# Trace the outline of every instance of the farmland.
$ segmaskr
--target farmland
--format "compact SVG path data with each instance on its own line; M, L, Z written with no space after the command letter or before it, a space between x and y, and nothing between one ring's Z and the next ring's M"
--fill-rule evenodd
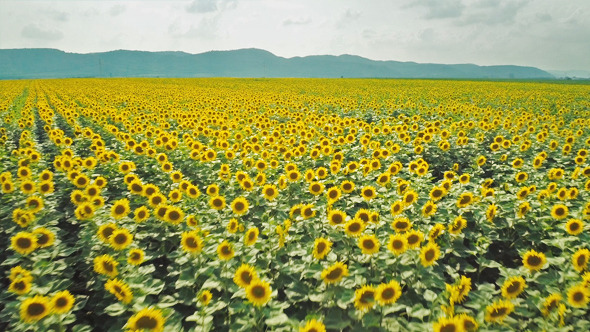
M226 79L83 79L0 81L0 279L0 329L14 331L227 330L236 331L503 331L511 330L590 331L590 226L590 85L553 82L518 82L321 79Z

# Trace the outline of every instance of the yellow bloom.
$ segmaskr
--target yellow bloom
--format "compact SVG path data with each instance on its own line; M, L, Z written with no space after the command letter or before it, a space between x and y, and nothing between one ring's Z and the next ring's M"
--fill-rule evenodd
M38 246L37 242L37 238L34 234L27 232L18 232L17 234L11 237L11 248L17 252L22 255L27 255L33 252Z
M269 283L266 282L259 279L256 279L251 282L249 286L246 287L246 296L249 301L256 306L261 306L266 304L270 300L271 296L271 289Z
M522 259L523 265L531 271L531 272L536 271L542 269L546 262L546 258L544 254L542 253L537 252L534 250L530 250L524 254Z
M337 262L330 266L324 269L321 274L321 278L323 279L326 284L334 284L340 281L344 277L348 275L348 270L347 265L341 262Z
M380 247L380 244L378 240L375 236L376 235L365 235L361 237L360 237L358 241L358 246L361 250L363 254L370 255L374 254L378 252Z
M504 282L501 289L503 297L507 299L513 299L519 296L523 292L526 285L526 281L520 276L516 277L511 277Z
M120 301L128 305L133 299L133 294L131 290L128 285L124 282L120 280L115 278L116 279L109 279L105 285L105 289L115 296Z
M440 250L439 246L435 243L431 241L426 245L427 246L422 247L420 255L421 263L424 267L427 267L433 265L440 256Z
M362 312L371 309L375 304L375 293L376 289L370 285L365 285L360 288L355 290L355 294L354 305L358 310Z
M38 321L42 319L50 313L53 308L52 307L49 297L36 295L35 297L25 299L21 304L20 309L20 316L23 321L27 323Z
M330 251L331 250L332 242L327 239L323 238L316 238L314 242L313 255L315 259L320 260L324 258Z
M509 301L503 300L495 301L492 305L488 305L486 308L485 320L489 322L496 322L501 323L514 309L514 305Z
M164 329L165 320L163 317L162 313L159 309L149 308L144 308L129 318L127 322L126 327L132 331L143 331L162 332Z
M118 228L112 232L112 234L109 238L109 242L112 247L116 250L122 250L126 248L131 244L133 240L133 236L127 229L123 228Z
M326 330L325 326L322 322L318 321L315 319L311 319L311 320L306 322L305 326L301 327L298 332L326 332Z
M258 279L258 277L254 267L247 264L242 264L236 271L233 280L239 287L244 288L248 287L253 281Z
M382 306L395 303L399 298L402 295L401 288L398 282L393 280L388 283L383 283L378 286L375 292L375 298L378 303Z
M231 243L226 240L223 241L223 242L218 245L217 250L218 256L220 260L228 260L234 257L235 253L235 252Z

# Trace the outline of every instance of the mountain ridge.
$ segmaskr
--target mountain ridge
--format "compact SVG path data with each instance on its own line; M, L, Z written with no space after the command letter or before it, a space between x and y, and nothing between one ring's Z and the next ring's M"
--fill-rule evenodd
M64 78L85 77L286 77L335 78L339 77L356 78L438 78L461 79L550 79L555 77L548 72L534 67L510 65L480 66L473 64L448 64L403 62L391 60L374 60L351 54L333 55L316 55L285 58L263 49L249 48L226 51L215 50L194 54L178 51L155 52L136 50L118 50L90 53L72 53L50 48L33 48L29 49L0 49L0 79Z

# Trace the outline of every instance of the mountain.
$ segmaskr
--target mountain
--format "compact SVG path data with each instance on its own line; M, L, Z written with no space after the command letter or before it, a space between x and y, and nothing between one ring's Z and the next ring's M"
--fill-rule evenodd
M569 70L565 71L561 70L549 70L548 72L555 76L556 78L573 79L590 79L590 71L580 70Z
M83 77L317 77L334 78L338 77L357 78L448 78L471 79L536 79L555 78L549 73L534 67L512 66L480 66L472 64L433 64L391 61L377 61L353 55L323 55L287 58L279 57L267 51L258 49L243 49L228 51L213 51L197 54L192 54L181 52L153 52L121 50L88 54L68 53L54 49L2 49L0 53L0 79L60 78Z

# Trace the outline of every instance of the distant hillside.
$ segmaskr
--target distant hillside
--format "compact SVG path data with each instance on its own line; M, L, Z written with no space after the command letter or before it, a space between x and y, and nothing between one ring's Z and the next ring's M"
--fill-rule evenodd
M214 51L197 54L191 54L180 52L151 52L119 50L110 52L85 54L69 53L53 49L0 49L0 79L44 78L97 77L319 77L332 78L336 77L375 78L452 78L485 79L529 79L554 78L550 73L533 67L513 66L479 66L471 64L425 64L410 62L386 61L375 61L357 56L347 55L334 56L328 55L285 58L276 56L268 51L257 49L244 49L229 51Z

